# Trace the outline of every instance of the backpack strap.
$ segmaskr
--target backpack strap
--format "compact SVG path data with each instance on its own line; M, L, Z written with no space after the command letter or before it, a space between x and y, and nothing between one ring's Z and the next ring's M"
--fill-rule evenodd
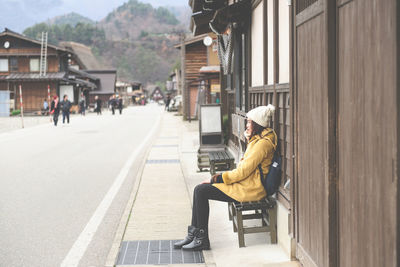
M279 153L279 144L276 132L272 129L270 130L272 131L268 131L266 135L267 135L272 132L274 135L275 144L270 138L266 137L265 139L270 142L274 149L274 154L277 153ZM261 162L258 166L258 167L260 174L260 178L262 178L264 177L263 172L261 166Z

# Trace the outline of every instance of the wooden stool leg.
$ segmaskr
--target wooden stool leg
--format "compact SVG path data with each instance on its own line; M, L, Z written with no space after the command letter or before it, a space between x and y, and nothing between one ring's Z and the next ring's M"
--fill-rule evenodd
M262 226L267 226L267 223L265 219L263 218L265 218L265 214L267 214L267 210L266 209L262 209L261 211L262 217L261 215Z
M276 205L271 209L269 211L269 218L270 230L271 242L272 244L276 244L277 242L277 207Z
M242 211L240 210L236 212L237 224L237 228L238 235L239 247L245 247L244 235L243 222Z
M229 220L232 221L232 211L233 207L232 206L232 202L228 202L228 212Z

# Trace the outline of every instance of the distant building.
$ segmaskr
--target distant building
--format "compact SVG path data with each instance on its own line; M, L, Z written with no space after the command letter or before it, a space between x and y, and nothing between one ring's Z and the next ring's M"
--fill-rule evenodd
M202 34L204 35L186 38L179 44L175 45L176 48L181 50L181 56L182 68L181 72L183 104L183 115L185 119L197 119L198 115L198 109L201 104L219 103L221 98L220 81L220 63L218 57L216 38L215 34L211 33L208 35ZM204 38L210 38L210 42L207 47L204 43Z
M155 101L157 101L161 100L165 101L165 95L163 91L162 91L160 87L152 85L153 86L148 86L147 91L150 93L149 98Z
M94 100L95 96L97 96L102 100L104 105L106 105L111 96L115 94L116 90L116 83L117 71L115 70L85 70L85 72L96 77L100 79L99 86L94 90L89 92L89 102L94 104Z
M69 60L70 66L79 70L97 70L106 69L104 65L101 63L99 61L93 54L90 47L87 46L83 44L74 42L60 42L59 45L67 50L72 52L72 56Z
M68 95L73 104L77 104L81 95L85 90L89 91L97 88L97 78L82 72L74 72L69 65L70 59L75 56L72 52L62 47L51 45L47 45L47 66L45 75L39 75L41 48L41 42L12 31L6 28L0 35L0 90L7 91L10 93L10 97L11 109L20 109L19 92L19 86L21 86L24 106L24 111L31 112L39 111L42 109L43 101L48 98L48 87L51 95Z

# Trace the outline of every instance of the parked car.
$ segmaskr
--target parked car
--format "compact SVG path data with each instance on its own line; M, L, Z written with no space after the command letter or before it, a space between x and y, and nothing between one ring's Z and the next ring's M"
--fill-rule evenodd
M176 96L172 99L171 100L169 105L169 109L167 110L172 111L178 111L179 108L182 104L182 95L178 95Z

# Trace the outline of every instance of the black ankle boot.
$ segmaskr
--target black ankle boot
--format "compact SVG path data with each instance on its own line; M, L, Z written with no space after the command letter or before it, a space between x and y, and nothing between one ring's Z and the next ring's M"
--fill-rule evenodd
M199 229L193 226L188 226L188 233L184 240L179 241L175 243L174 244L174 248L181 248L183 246L188 244L192 242L195 236Z
M195 237L192 242L186 245L182 246L182 249L185 250L196 250L194 251L201 250L209 250L210 248L210 244L207 231L203 229L199 229Z

